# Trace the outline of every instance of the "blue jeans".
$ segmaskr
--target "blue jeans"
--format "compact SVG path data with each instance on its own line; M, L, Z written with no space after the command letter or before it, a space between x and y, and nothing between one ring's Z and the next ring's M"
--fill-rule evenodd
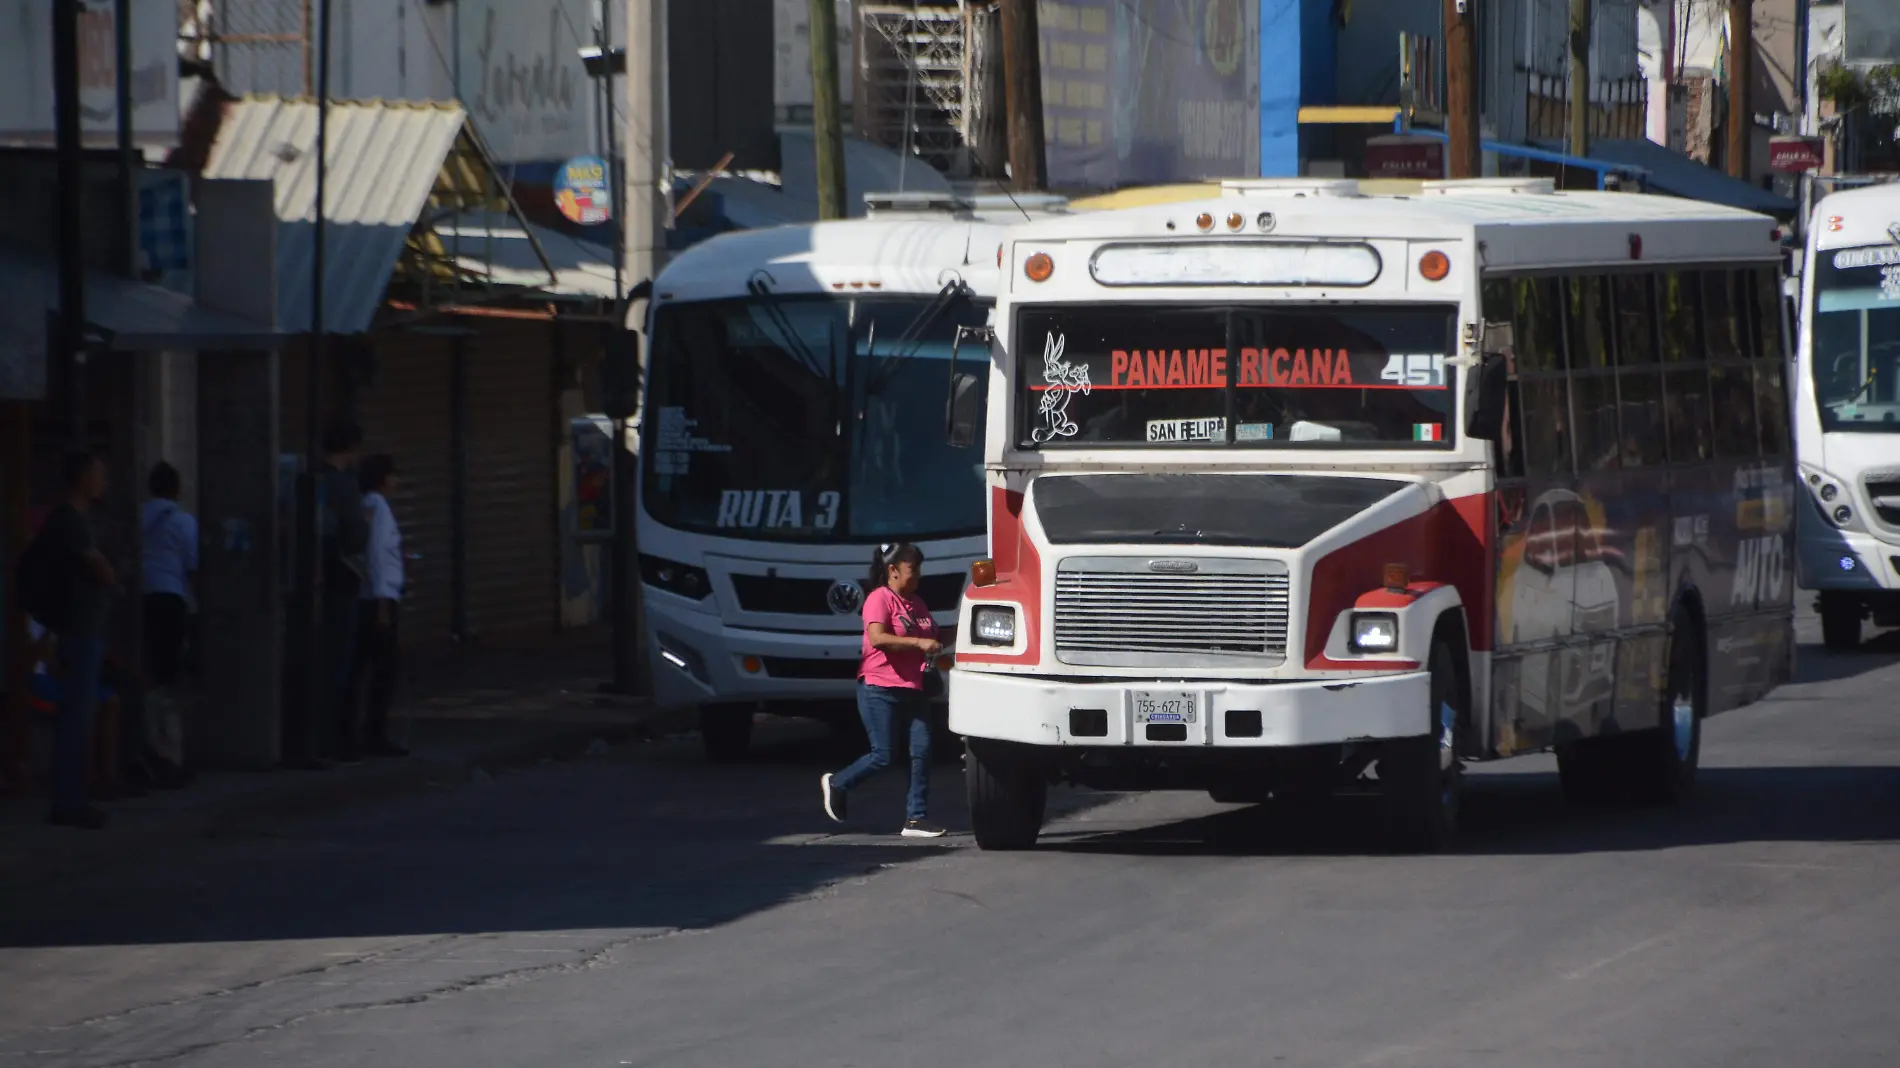
M907 820L922 820L927 812L930 766L930 735L927 703L921 691L873 686L860 682L858 688L858 708L871 745L871 751L834 777L833 786L846 791L892 765L892 742L903 720L909 720L910 781L907 802Z
M76 633L58 634L56 668L61 699L54 732L53 777L53 808L57 811L74 811L88 807L87 784L92 723L98 702L107 643L103 634Z

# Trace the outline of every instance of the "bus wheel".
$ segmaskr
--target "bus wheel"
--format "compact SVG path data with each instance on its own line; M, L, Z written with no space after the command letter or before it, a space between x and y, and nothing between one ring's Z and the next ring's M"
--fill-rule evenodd
M1654 804L1674 804L1685 800L1693 791L1698 767L1702 725L1707 711L1706 651L1703 631L1691 615L1679 609L1672 628L1668 665L1668 681L1662 699L1660 728L1630 734L1632 782L1639 799Z
M1461 773L1452 744L1464 699L1451 642L1442 637L1434 639L1429 664L1430 677L1429 734L1384 742L1377 772L1394 847L1405 852L1432 853L1446 848L1455 833L1460 801Z
M966 739L966 781L972 832L980 849L1000 851L1029 849L1036 843L1045 814L1047 783L1035 761L1020 746L983 739Z
M1819 611L1825 648L1838 651L1853 651L1860 645L1864 607L1859 596L1843 591L1822 591L1819 600Z
M708 758L716 762L727 763L742 760L748 753L753 731L754 709L749 705L739 706L702 706L699 712L699 725L704 751Z

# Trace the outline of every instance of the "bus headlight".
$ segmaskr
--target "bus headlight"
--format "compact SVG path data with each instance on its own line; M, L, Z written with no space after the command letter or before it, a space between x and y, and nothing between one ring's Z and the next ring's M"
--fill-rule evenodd
M1372 613L1355 613L1350 618L1350 647L1354 652L1367 653L1388 653L1396 650L1398 639L1398 627L1396 615L1382 612Z
M1863 527L1850 504L1851 498L1844 483L1826 471L1804 464L1801 468L1801 478L1822 515L1837 528L1864 533Z
M990 646L1012 646L1016 639L1016 609L1006 606L978 606L973 609L971 630L972 640L975 644Z
M711 588L708 574L704 569L642 554L639 560L642 579L646 584L692 600L702 600L710 594Z

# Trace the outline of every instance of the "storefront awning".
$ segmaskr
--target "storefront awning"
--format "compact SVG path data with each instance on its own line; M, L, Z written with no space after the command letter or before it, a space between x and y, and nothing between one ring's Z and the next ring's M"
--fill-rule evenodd
M88 324L109 349L120 351L228 351L272 348L280 342L281 334L269 325L205 308L184 293L101 273L88 273L85 288L85 307ZM0 288L12 310L6 319L15 334L36 336L43 347L46 313L58 308L58 278L56 264L0 254Z
M1592 142L1588 147L1590 158L1638 168L1648 172L1648 190L1773 215L1792 215L1797 207L1794 201L1714 169L1670 148L1646 140L1604 139Z

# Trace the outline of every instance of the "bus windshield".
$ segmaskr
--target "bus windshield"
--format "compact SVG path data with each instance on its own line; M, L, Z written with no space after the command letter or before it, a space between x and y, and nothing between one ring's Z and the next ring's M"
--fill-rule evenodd
M1455 310L1448 306L1290 305L1229 307L1169 305L1025 307L1016 321L1021 439L1023 447L1106 445L1449 449L1454 438L1455 370L1445 362L1454 349Z
M1824 431L1900 433L1900 243L1873 246L1819 251L1816 256L1814 287L1815 303L1810 342L1810 368Z
M982 325L989 305L961 293L940 296L754 297L664 305L656 312L645 415L643 504L652 518L678 529L751 538L820 542L965 536L984 530L985 512L980 465L944 442L943 411L950 351L957 327Z

